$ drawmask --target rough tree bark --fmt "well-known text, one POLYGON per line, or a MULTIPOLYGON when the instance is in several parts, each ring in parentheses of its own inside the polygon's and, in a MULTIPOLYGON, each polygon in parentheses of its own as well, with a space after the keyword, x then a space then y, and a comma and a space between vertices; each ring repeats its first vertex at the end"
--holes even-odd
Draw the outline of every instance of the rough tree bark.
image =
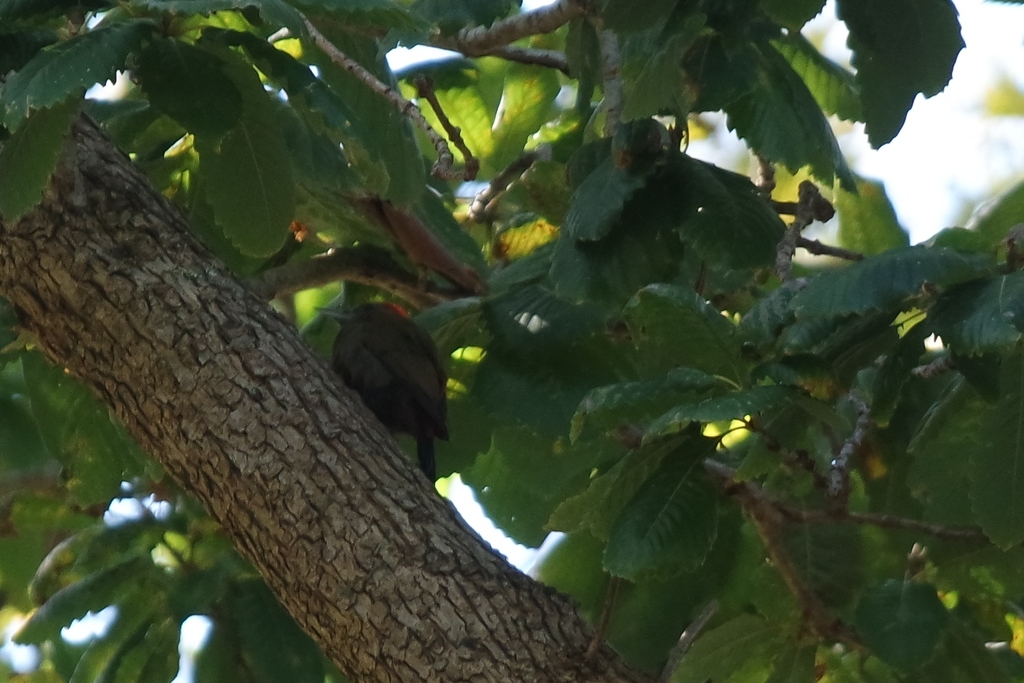
POLYGON ((62 160, 40 207, 13 224, 0 224, 0 294, 14 304, 22 323, 49 357, 88 383, 122 420, 136 439, 175 479, 203 502, 243 555, 255 564, 287 610, 354 681, 648 681, 627 667, 606 647, 590 660, 582 658, 592 634, 570 600, 516 572, 482 544, 397 449, 392 439, 281 317, 243 287, 190 236, 182 218, 90 121, 82 119, 73 126, 62 160))

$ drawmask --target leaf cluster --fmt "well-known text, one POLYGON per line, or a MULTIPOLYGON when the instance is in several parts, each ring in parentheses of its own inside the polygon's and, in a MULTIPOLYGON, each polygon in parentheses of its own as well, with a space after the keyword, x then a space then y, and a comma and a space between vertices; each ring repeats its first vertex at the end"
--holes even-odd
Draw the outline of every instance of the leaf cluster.
MULTIPOLYGON (((833 132, 838 121, 862 121, 875 147, 894 139, 915 97, 942 91, 963 43, 954 6, 944 0, 839 0, 836 11, 849 30, 852 65, 829 60, 800 29, 823 8, 821 0, 602 0, 555 32, 521 39, 514 48, 563 53, 566 72, 494 56, 449 58, 392 72, 384 56, 395 45, 456 39, 462 27, 485 28, 519 15, 510 0, 442 2, 233 0, 0 1, 0 125, 0 216, 11 222, 37 204, 79 111, 92 116, 186 217, 198 237, 242 278, 312 268, 330 249, 387 253, 390 266, 282 299, 313 345, 326 350, 334 330, 315 311, 340 293, 346 304, 396 298, 440 302, 417 315, 448 361, 450 442, 438 445, 439 475, 460 474, 498 527, 519 543, 537 548, 554 531, 565 537, 533 570, 537 578, 571 594, 595 621, 616 593, 607 639, 640 669, 660 670, 683 629, 714 598, 720 609, 673 675, 673 681, 1012 681, 1024 678, 1019 644, 1024 492, 1024 289, 1014 228, 1024 191, 1017 185, 963 229, 946 230, 927 245, 910 246, 881 185, 852 174, 833 132), (820 184, 839 212, 836 242, 862 258, 850 264, 797 262, 795 278, 781 278, 777 267, 789 226, 764 185, 688 154, 683 140, 707 112, 718 112, 762 161, 820 184), (456 164, 479 162, 480 184, 432 178, 435 146, 371 81, 340 65, 312 39, 305 20, 394 95, 412 98, 433 129, 459 128, 456 164), (444 278, 367 206, 384 206, 416 225, 483 284, 469 293, 444 278), (602 30, 616 36, 621 54, 622 122, 603 131, 616 90, 605 81, 602 30), (123 93, 116 101, 85 99, 86 90, 122 72, 123 93), (497 184, 482 211, 471 200, 491 181, 497 184), (427 75, 437 110, 419 93, 427 75)), ((0 584, 16 610, 38 607, 16 638, 45 646, 60 679, 159 680, 173 675, 179 629, 187 616, 206 615, 214 628, 196 663, 201 679, 339 680, 207 518, 152 466, 92 396, 32 351, 0 357, 0 479, 44 482, 1 501, 0 584), (84 646, 69 646, 59 633, 71 620, 112 605, 118 610, 111 628, 84 646), (135 499, 141 514, 117 525, 101 518, 112 499, 135 499)))

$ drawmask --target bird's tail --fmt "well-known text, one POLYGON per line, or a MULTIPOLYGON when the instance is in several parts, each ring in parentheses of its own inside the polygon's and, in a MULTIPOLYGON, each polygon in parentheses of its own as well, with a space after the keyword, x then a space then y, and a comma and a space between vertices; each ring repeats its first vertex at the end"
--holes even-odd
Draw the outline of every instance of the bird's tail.
POLYGON ((417 452, 420 469, 424 472, 431 482, 436 481, 436 470, 434 440, 431 438, 421 438, 417 440, 417 452))

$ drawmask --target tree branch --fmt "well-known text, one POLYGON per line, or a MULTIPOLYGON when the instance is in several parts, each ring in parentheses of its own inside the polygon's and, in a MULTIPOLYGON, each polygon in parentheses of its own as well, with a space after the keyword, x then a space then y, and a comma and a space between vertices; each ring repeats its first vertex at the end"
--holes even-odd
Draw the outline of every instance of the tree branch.
MULTIPOLYGON (((776 261, 776 271, 783 282, 792 279, 792 260, 800 240, 802 231, 816 220, 827 221, 834 215, 834 209, 830 203, 822 197, 817 187, 809 181, 804 181, 800 184, 794 219, 787 229, 777 248, 776 261)), ((776 209, 779 213, 786 213, 789 209, 782 203, 775 203, 776 209)))
POLYGON ((241 285, 192 238, 180 214, 87 119, 74 124, 65 155, 40 205, 16 222, 0 222, 0 290, 45 354, 91 387, 170 476, 200 500, 243 555, 252 562, 285 607, 348 677, 361 683, 403 681, 573 681, 620 683, 652 680, 626 667, 607 647, 584 661, 592 633, 570 600, 520 574, 479 540, 425 480, 369 411, 281 317, 241 285), (75 195, 87 199, 83 207, 73 204, 75 195))
POLYGON ((465 180, 475 180, 479 170, 480 162, 472 153, 461 136, 461 130, 451 122, 440 103, 433 89, 433 80, 421 73, 414 78, 414 83, 419 97, 427 100, 449 138, 464 157, 465 169, 463 176, 465 180))
POLYGON ((513 181, 524 173, 538 160, 551 160, 551 149, 549 145, 541 145, 537 149, 525 152, 514 160, 510 164, 491 180, 487 187, 480 191, 475 197, 470 206, 469 215, 475 222, 484 223, 489 221, 494 210, 497 197, 506 190, 513 181))
POLYGON ((453 37, 434 36, 431 41, 436 46, 457 51, 471 57, 494 54, 517 40, 530 36, 552 32, 572 19, 583 14, 581 3, 576 0, 558 0, 550 5, 528 12, 521 13, 493 23, 490 27, 476 26, 462 29, 453 37))
POLYGON ((317 29, 307 17, 303 16, 303 22, 314 43, 336 64, 368 86, 376 93, 392 103, 402 115, 407 117, 429 137, 438 156, 432 170, 434 177, 445 180, 465 180, 465 172, 454 169, 454 158, 445 140, 429 124, 415 103, 405 99, 400 93, 379 79, 356 61, 346 55, 317 29))
POLYGON ((287 263, 267 270, 249 279, 245 284, 262 299, 270 300, 280 295, 293 294, 303 290, 343 280, 370 285, 396 294, 418 309, 427 308, 438 303, 458 298, 461 293, 439 291, 399 265, 387 250, 371 245, 360 245, 352 247, 332 249, 328 252, 298 263, 287 263))

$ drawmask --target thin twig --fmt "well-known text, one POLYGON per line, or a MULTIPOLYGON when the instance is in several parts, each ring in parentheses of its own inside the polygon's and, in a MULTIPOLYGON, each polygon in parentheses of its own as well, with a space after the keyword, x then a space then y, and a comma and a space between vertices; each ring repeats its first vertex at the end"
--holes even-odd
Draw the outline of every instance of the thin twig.
POLYGON ((770 161, 761 155, 756 155, 757 169, 754 180, 754 184, 760 195, 766 199, 770 199, 772 193, 776 187, 775 172, 774 167, 770 161))
POLYGON ((303 16, 304 25, 316 45, 336 64, 393 104, 403 116, 407 117, 425 133, 433 144, 438 157, 432 169, 432 176, 445 180, 462 180, 465 172, 454 169, 454 157, 448 146, 447 141, 431 127, 417 106, 378 78, 357 62, 346 55, 317 29, 307 17, 303 16))
POLYGON ((913 376, 925 379, 930 379, 941 375, 952 370, 955 366, 951 355, 943 355, 926 364, 915 367, 910 371, 913 376))
POLYGON ((585 653, 584 658, 589 659, 593 657, 600 649, 605 639, 613 610, 623 580, 620 577, 612 576, 606 590, 604 602, 595 633, 585 653))
POLYGON ((865 258, 863 254, 850 250, 835 246, 823 244, 817 240, 810 239, 800 236, 797 240, 797 246, 804 249, 810 253, 816 255, 825 255, 851 261, 860 261, 865 258))
POLYGON ((489 54, 506 60, 528 65, 541 66, 555 69, 569 76, 570 70, 568 60, 565 54, 556 50, 524 47, 515 45, 509 45, 493 51, 489 54))
POLYGON ((872 424, 870 407, 856 394, 850 393, 850 399, 858 410, 858 418, 853 432, 845 442, 832 462, 828 474, 828 484, 827 495, 838 504, 841 508, 845 508, 849 493, 849 473, 850 461, 857 452, 862 448, 868 437, 872 424))
POLYGON ((718 611, 719 605, 718 600, 711 600, 701 611, 698 615, 682 633, 677 643, 671 652, 660 678, 660 683, 668 683, 681 661, 692 645, 695 640, 718 611))
POLYGON ((773 508, 785 520, 792 523, 813 524, 848 522, 881 528, 922 533, 938 538, 953 540, 983 540, 987 537, 979 528, 966 526, 947 526, 889 514, 853 512, 837 508, 823 509, 802 508, 788 504, 767 493, 753 482, 739 482, 735 480, 735 470, 717 461, 707 460, 704 465, 708 471, 722 480, 726 486, 727 492, 733 494, 739 489, 743 489, 743 495, 756 500, 759 505, 773 508))
POLYGON ((596 19, 592 19, 595 28, 598 32, 599 43, 602 61, 602 78, 603 82, 605 122, 604 135, 611 138, 620 122, 624 104, 624 96, 621 72, 621 55, 617 36, 613 31, 601 30, 600 22, 596 19))
POLYGON ((558 0, 550 5, 528 12, 524 12, 496 22, 488 27, 479 26, 463 28, 453 38, 434 36, 431 41, 435 45, 460 52, 471 57, 493 54, 514 42, 525 37, 552 32, 574 18, 583 14, 581 3, 571 0, 558 0))
POLYGON ((802 614, 816 634, 823 638, 844 642, 853 647, 860 647, 859 639, 850 627, 833 615, 802 577, 783 547, 782 530, 784 524, 788 519, 777 502, 754 484, 738 482, 734 478, 735 470, 719 462, 709 459, 705 461, 705 469, 714 477, 718 479, 727 494, 737 499, 761 538, 770 561, 791 592, 801 609, 802 614))
POLYGON ((814 221, 818 220, 823 222, 829 220, 834 214, 834 207, 821 196, 820 192, 815 184, 805 180, 799 185, 798 194, 798 200, 793 221, 791 222, 777 248, 776 261, 776 271, 783 282, 792 279, 792 262, 802 231, 814 221))
POLYGON ((513 181, 524 173, 537 161, 546 161, 551 159, 551 149, 549 145, 542 145, 535 149, 524 152, 493 178, 489 184, 475 196, 469 210, 469 217, 479 223, 484 223, 489 221, 495 207, 495 201, 500 194, 504 192, 513 181))
POLYGON ((427 308, 440 302, 457 298, 458 294, 454 292, 446 293, 433 288, 429 283, 421 283, 421 278, 403 269, 387 250, 369 245, 361 245, 347 248, 338 248, 305 261, 286 264, 269 269, 250 279, 247 284, 259 297, 269 300, 281 295, 291 294, 307 289, 343 280, 371 285, 396 294, 418 309, 427 308))
POLYGON ((433 89, 433 81, 428 76, 421 74, 415 77, 413 82, 417 89, 417 95, 429 103, 451 142, 463 155, 465 166, 463 177, 466 180, 474 180, 479 170, 480 162, 471 152, 462 137, 460 128, 454 125, 444 111, 433 89))

